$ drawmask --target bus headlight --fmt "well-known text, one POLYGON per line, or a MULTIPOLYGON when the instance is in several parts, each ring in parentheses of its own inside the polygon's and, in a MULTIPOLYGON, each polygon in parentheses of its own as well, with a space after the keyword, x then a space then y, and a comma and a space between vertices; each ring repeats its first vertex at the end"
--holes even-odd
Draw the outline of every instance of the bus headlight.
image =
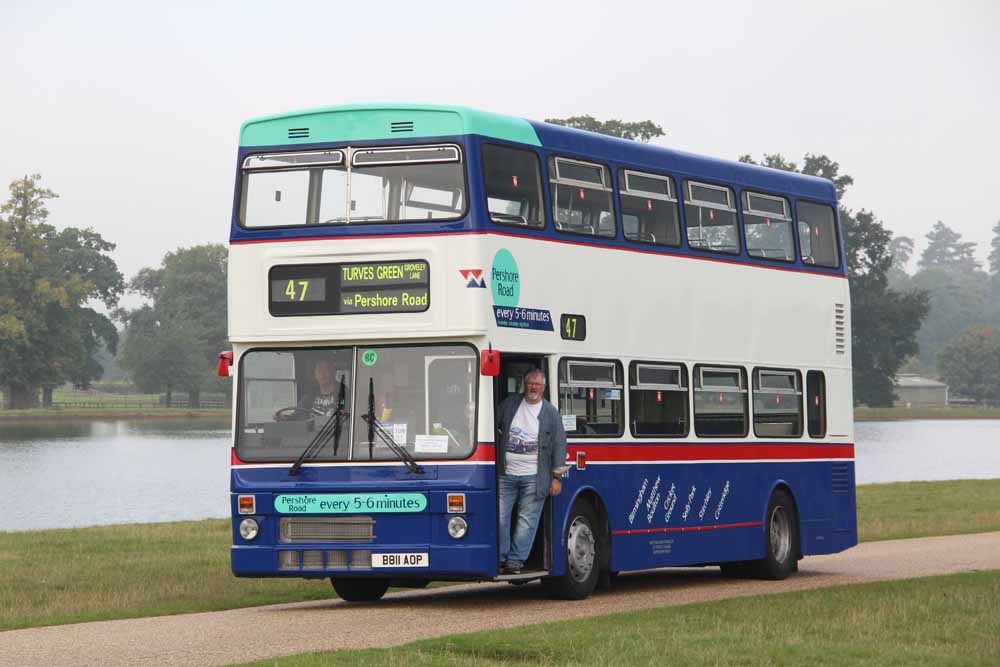
POLYGON ((467 533, 468 527, 466 520, 461 517, 452 517, 448 523, 448 531, 451 537, 455 539, 461 539, 467 533))
POLYGON ((247 518, 242 520, 239 526, 239 531, 242 538, 249 541, 255 539, 259 532, 259 527, 257 521, 251 518, 247 518))

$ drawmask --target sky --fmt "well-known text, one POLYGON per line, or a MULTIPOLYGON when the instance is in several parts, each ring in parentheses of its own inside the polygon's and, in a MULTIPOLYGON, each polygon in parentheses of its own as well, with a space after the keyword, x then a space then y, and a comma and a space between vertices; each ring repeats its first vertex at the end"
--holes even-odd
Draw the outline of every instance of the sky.
POLYGON ((0 137, 0 178, 6 183, 27 173, 41 173, 43 185, 61 195, 48 206, 54 226, 91 227, 117 246, 113 256, 127 279, 178 247, 228 241, 240 123, 251 117, 300 109, 360 102, 408 102, 456 104, 533 119, 589 114, 601 119, 652 120, 667 132, 655 144, 725 158, 778 152, 799 163, 805 153, 826 154, 856 180, 843 201, 850 208, 872 210, 894 234, 914 237, 919 255, 926 233, 938 219, 978 245, 977 256, 984 261, 1000 211, 1000 44, 1000 4, 990 0, 961 2, 627 2, 361 2, 73 2, 2 0, 0 4, 0 137))

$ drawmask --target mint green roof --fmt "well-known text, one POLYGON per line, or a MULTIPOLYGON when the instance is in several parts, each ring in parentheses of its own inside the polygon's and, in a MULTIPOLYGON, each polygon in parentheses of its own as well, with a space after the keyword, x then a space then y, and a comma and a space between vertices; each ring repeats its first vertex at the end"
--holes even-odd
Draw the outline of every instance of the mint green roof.
POLYGON ((527 120, 460 107, 407 104, 365 104, 322 108, 269 116, 250 120, 243 124, 240 134, 240 146, 262 146, 391 139, 474 134, 538 146, 540 142, 531 124, 527 120), (393 123, 403 124, 412 122, 412 131, 393 131, 393 123), (296 131, 305 129, 309 132, 296 131))

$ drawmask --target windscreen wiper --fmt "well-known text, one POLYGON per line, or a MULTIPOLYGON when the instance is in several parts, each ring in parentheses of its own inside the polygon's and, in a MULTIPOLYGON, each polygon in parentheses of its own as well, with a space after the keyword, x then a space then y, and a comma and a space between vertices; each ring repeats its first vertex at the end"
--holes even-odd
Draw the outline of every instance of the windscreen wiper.
POLYGON ((338 454, 343 418, 347 415, 344 409, 345 401, 345 379, 341 377, 337 406, 333 414, 324 422, 322 427, 292 465, 287 473, 291 476, 295 476, 304 462, 316 457, 332 436, 334 440, 334 456, 338 454))
POLYGON ((368 425, 369 459, 373 458, 374 441, 376 437, 392 451, 407 467, 413 474, 424 474, 424 470, 404 447, 398 444, 391 435, 374 415, 374 390, 373 379, 370 379, 369 398, 369 412, 361 417, 368 425))

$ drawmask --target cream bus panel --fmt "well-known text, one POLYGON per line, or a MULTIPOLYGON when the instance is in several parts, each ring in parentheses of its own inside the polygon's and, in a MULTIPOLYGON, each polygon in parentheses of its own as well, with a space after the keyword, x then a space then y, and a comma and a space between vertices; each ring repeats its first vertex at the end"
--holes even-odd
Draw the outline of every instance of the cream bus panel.
POLYGON ((229 260, 229 336, 235 342, 330 341, 374 337, 399 337, 467 336, 485 333, 488 323, 483 298, 487 288, 469 288, 462 271, 484 266, 480 253, 482 246, 477 235, 454 235, 435 238, 395 238, 306 240, 231 245, 229 260), (423 260, 429 263, 430 299, 427 311, 402 313, 272 316, 268 305, 268 274, 274 266, 423 260))

